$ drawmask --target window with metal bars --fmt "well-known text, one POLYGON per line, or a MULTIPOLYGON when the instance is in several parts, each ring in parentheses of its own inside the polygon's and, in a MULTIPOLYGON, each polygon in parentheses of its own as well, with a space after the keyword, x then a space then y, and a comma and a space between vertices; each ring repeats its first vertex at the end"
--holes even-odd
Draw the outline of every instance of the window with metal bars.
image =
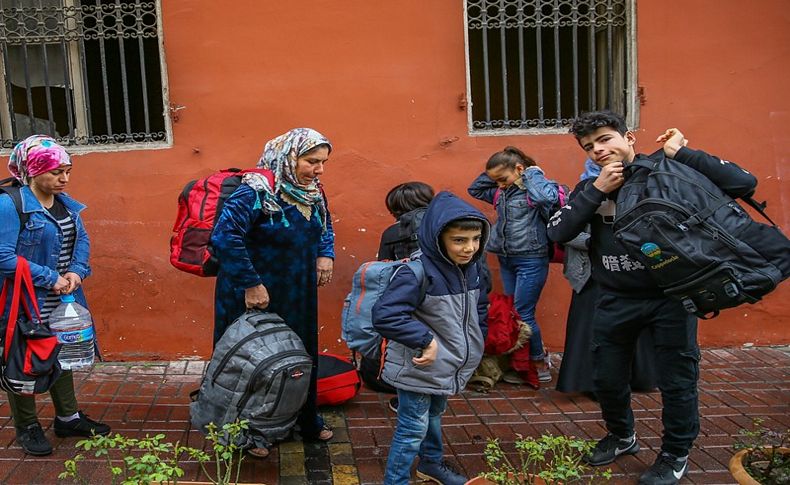
POLYGON ((32 134, 49 134, 65 145, 111 145, 115 147, 139 147, 168 141, 169 124, 165 114, 166 103, 163 76, 159 1, 83 0, 0 0, 0 132, 1 148, 12 148, 16 142, 32 134))
POLYGON ((466 19, 468 54, 468 87, 470 132, 477 134, 511 133, 515 130, 534 132, 564 131, 581 112, 600 109, 610 109, 625 115, 630 126, 636 125, 635 76, 634 0, 466 0, 466 19))

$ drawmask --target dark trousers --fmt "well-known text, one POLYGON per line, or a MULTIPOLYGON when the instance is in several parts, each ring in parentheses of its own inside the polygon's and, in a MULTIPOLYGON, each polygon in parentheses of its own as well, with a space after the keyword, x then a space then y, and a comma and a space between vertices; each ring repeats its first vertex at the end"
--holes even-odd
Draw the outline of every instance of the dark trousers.
MULTIPOLYGON (((55 381, 49 391, 55 410, 56 416, 68 416, 72 415, 78 411, 78 406, 75 394, 73 379, 73 375, 71 371, 63 371, 59 378, 55 381)), ((19 429, 21 429, 37 421, 37 412, 35 398, 34 396, 21 396, 7 392, 8 400, 15 426, 19 429)))
POLYGON ((594 375, 596 391, 608 432, 620 437, 628 437, 634 433, 634 420, 631 406, 630 373, 638 336, 643 329, 652 332, 655 349, 656 371, 663 404, 662 417, 664 432, 662 439, 662 450, 680 456, 687 455, 699 431, 699 420, 697 383, 699 376, 699 348, 697 342, 697 319, 685 311, 679 302, 665 298, 655 299, 632 299, 602 293, 597 302, 593 329, 594 375))

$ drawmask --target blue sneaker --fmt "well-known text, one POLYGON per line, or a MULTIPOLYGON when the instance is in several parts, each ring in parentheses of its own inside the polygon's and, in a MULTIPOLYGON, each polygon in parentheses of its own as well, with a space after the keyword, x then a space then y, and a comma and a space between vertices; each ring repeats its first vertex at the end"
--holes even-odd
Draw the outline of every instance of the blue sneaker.
POLYGON ((423 481, 431 481, 443 485, 464 485, 469 479, 458 472, 446 461, 438 462, 424 462, 422 461, 418 464, 416 473, 417 477, 423 481))

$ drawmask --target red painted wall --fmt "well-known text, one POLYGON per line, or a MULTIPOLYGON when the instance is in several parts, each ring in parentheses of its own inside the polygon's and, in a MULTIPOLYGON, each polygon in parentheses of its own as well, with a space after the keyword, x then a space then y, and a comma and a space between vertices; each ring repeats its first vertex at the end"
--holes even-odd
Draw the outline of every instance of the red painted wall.
MULTIPOLYGON (((336 223, 337 241, 336 277, 330 287, 320 290, 320 322, 322 346, 339 351, 339 314, 355 268, 375 255, 380 231, 392 222, 382 202, 388 188, 414 178, 462 194, 491 153, 512 143, 536 158, 549 176, 573 186, 585 157, 569 135, 469 137, 466 112, 458 108, 466 89, 462 1, 406 0, 390 2, 312 0, 304 2, 203 2, 168 0, 163 3, 164 40, 171 102, 185 106, 174 126, 174 146, 169 149, 115 153, 96 153, 76 157, 71 193, 89 206, 84 214, 91 237, 94 275, 85 282, 106 358, 119 360, 209 357, 211 349, 213 281, 178 272, 169 265, 167 249, 177 195, 186 181, 227 166, 253 166, 267 140, 295 126, 310 126, 329 136, 336 148, 323 178, 336 223)), ((652 152, 656 134, 673 125, 682 129, 692 144, 748 166, 760 179, 759 196, 768 199, 772 216, 786 227, 790 222, 788 210, 790 164, 790 96, 787 89, 790 41, 788 10, 782 0, 751 2, 748 9, 738 0, 638 2, 639 84, 645 87, 647 102, 642 108, 638 147, 652 152)), ((700 341, 705 345, 789 343, 790 285, 786 285, 759 304, 729 311, 714 321, 700 324, 700 341)), ((539 307, 539 319, 550 350, 561 350, 570 289, 554 264, 539 307)))

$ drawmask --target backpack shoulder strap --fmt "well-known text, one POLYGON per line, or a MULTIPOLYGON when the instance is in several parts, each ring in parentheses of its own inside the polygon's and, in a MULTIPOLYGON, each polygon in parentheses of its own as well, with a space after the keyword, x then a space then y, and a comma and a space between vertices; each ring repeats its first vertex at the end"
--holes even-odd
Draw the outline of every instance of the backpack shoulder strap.
POLYGON ((408 266, 410 270, 414 273, 416 278, 420 281, 420 299, 421 303, 424 299, 427 291, 427 279, 425 276, 424 268, 422 263, 418 258, 407 261, 400 266, 393 272, 392 277, 393 278, 399 269, 404 266, 408 266))
POLYGON ((659 162, 659 161, 647 158, 640 158, 628 165, 628 167, 641 168, 647 169, 651 171, 655 170, 659 162))
POLYGON ((759 202, 753 198, 753 194, 751 194, 740 198, 759 213, 775 227, 777 227, 776 223, 769 217, 765 211, 765 209, 767 206, 767 201, 759 202))
POLYGON ((30 215, 27 213, 23 212, 22 203, 22 197, 20 191, 21 187, 11 185, 13 186, 4 186, 0 187, 0 193, 6 193, 11 199, 15 207, 20 220, 20 233, 24 227, 29 219, 30 215))

